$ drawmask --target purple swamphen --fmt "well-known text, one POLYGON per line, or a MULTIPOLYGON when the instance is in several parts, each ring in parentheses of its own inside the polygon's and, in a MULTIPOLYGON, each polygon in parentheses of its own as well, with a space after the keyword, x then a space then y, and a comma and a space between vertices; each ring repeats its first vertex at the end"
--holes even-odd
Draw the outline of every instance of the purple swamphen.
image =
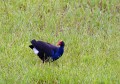
POLYGON ((31 41, 31 44, 33 44, 28 46, 34 51, 34 53, 38 55, 39 57, 43 62, 43 63, 51 60, 54 61, 61 57, 63 55, 64 51, 64 48, 65 44, 61 39, 58 43, 57 46, 55 46, 49 43, 41 41, 36 41, 35 39, 31 41))

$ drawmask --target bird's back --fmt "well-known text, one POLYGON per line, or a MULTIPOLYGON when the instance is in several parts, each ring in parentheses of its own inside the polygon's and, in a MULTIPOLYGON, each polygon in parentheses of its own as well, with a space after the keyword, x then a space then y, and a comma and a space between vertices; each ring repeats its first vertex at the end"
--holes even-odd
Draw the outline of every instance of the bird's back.
POLYGON ((32 40, 31 42, 34 47, 38 50, 43 52, 50 56, 52 56, 53 53, 57 51, 56 50, 58 49, 56 46, 52 45, 49 43, 48 43, 41 41, 32 40))

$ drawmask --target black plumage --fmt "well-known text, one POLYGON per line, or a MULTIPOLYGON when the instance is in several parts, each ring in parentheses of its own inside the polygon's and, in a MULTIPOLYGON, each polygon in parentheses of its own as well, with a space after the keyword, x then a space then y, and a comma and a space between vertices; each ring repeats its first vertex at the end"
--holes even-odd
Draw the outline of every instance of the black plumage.
POLYGON ((50 59, 53 61, 57 60, 60 56, 61 57, 64 52, 64 45, 65 45, 63 41, 59 41, 58 43, 59 47, 57 46, 55 46, 49 43, 41 41, 32 40, 31 43, 33 45, 29 45, 30 48, 33 49, 33 50, 39 57, 43 62, 44 64, 44 61, 50 61, 50 59))

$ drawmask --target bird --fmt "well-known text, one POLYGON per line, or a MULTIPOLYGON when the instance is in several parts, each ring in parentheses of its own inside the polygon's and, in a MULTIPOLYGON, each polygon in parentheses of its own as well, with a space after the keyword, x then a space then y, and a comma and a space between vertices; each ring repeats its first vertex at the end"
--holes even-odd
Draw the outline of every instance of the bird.
POLYGON ((35 54, 39 56, 39 57, 43 62, 44 63, 45 62, 52 61, 52 62, 58 59, 62 56, 64 52, 64 48, 65 44, 64 41, 60 40, 58 41, 57 46, 50 44, 50 43, 39 40, 37 42, 35 39, 31 40, 31 45, 28 46, 33 50, 35 54))

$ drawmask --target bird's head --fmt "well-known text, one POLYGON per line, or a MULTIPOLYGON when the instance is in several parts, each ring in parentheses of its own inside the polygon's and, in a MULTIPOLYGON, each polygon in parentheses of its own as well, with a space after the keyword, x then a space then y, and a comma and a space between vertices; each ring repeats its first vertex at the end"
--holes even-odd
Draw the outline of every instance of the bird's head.
POLYGON ((65 46, 65 44, 61 39, 59 42, 58 40, 57 46, 65 46))

